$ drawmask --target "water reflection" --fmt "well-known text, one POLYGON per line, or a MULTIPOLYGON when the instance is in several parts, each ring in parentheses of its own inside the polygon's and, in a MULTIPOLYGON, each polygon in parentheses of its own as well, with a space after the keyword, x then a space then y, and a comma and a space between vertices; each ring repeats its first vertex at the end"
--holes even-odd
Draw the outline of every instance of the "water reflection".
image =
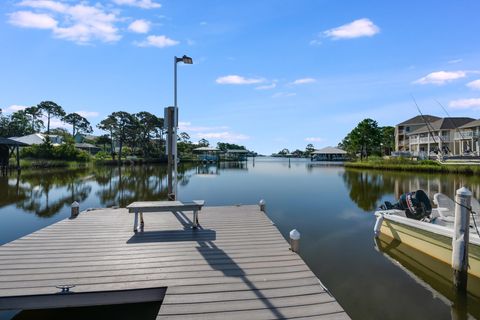
POLYGON ((395 265, 399 267, 411 277, 416 282, 431 292, 433 296, 437 297, 443 300, 446 304, 451 306, 451 313, 452 319, 467 319, 469 315, 480 319, 480 279, 473 277, 469 277, 468 288, 469 293, 466 295, 457 295, 453 287, 452 280, 452 272, 450 267, 446 264, 441 262, 398 241, 385 236, 382 236, 374 241, 376 250, 380 252, 395 265))
POLYGON ((352 201, 356 203, 358 207, 368 212, 374 211, 380 204, 385 196, 389 196, 390 201, 398 199, 401 194, 420 189, 424 190, 431 200, 435 193, 443 193, 452 198, 454 198, 456 190, 464 186, 468 188, 473 192, 473 196, 477 198, 480 194, 480 178, 475 176, 451 175, 416 173, 369 171, 353 169, 346 169, 342 175, 345 184, 349 191, 349 196, 352 201))

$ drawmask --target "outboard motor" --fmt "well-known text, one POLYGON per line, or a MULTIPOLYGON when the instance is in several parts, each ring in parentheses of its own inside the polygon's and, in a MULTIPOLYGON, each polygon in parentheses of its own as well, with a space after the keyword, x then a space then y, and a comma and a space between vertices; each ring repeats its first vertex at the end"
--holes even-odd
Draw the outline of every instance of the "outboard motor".
POLYGON ((422 190, 417 190, 417 191, 406 193, 401 195, 397 203, 393 204, 387 201, 380 207, 384 210, 396 209, 399 210, 404 210, 407 217, 412 219, 419 220, 429 216, 431 214, 432 208, 430 201, 426 193, 422 190))

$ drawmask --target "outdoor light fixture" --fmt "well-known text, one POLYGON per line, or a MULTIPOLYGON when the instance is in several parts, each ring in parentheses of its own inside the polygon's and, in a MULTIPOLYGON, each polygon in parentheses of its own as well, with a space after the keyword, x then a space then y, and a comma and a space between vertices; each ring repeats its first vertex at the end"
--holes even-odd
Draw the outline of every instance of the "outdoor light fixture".
POLYGON ((182 62, 185 64, 193 64, 193 59, 185 55, 182 57, 174 57, 174 111, 173 136, 171 140, 170 140, 173 146, 172 151, 172 156, 169 156, 169 161, 168 165, 169 169, 173 167, 173 190, 168 190, 169 196, 169 200, 178 200, 178 173, 177 166, 179 158, 178 159, 177 142, 178 116, 177 93, 177 63, 182 62), (173 161, 173 163, 170 162, 173 161), (170 196, 173 195, 173 197, 170 196))
POLYGON ((192 58, 185 55, 184 56, 179 58, 177 57, 175 57, 175 62, 178 63, 178 62, 182 62, 186 64, 193 64, 193 62, 192 58))

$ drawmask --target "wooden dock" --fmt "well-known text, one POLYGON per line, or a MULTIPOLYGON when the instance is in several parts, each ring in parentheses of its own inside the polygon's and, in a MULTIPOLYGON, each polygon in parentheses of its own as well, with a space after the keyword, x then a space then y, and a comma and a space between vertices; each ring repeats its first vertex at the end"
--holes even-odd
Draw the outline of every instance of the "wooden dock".
POLYGON ((349 319, 348 315, 330 294, 324 290, 317 278, 298 255, 290 251, 288 243, 259 207, 251 206, 206 207, 199 213, 200 229, 190 229, 192 213, 145 213, 145 231, 136 234, 132 232, 133 216, 124 209, 105 209, 83 212, 75 219, 66 219, 0 247, 0 310, 34 301, 36 295, 54 294, 59 292, 58 285, 74 284, 72 297, 77 293, 154 288, 165 288, 166 292, 158 315, 158 319, 282 319, 286 318, 325 319, 349 319))

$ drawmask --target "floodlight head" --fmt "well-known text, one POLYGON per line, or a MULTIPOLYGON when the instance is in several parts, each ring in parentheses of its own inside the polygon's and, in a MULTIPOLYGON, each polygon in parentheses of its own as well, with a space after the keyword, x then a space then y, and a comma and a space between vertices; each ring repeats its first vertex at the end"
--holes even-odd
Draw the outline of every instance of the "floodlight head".
POLYGON ((183 62, 185 64, 193 64, 193 62, 192 58, 185 55, 184 56, 180 58, 176 57, 175 58, 175 62, 177 63, 179 62, 183 62))

